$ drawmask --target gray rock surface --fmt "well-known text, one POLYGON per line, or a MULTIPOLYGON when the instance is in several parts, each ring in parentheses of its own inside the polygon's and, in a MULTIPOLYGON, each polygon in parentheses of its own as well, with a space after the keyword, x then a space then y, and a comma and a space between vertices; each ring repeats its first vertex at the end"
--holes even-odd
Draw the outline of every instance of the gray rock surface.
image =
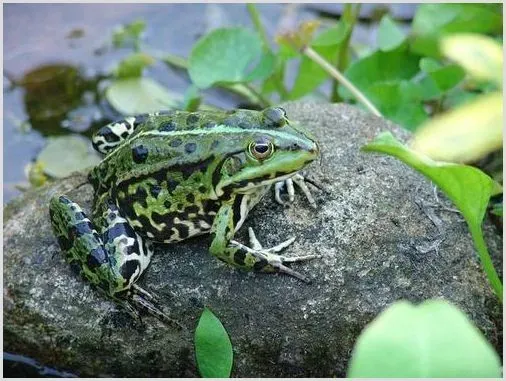
MULTIPOLYGON (((463 309, 496 348, 500 348, 502 337, 501 309, 491 291, 477 258, 467 226, 459 214, 444 209, 452 205, 442 196, 436 201, 430 182, 401 163, 388 157, 360 152, 359 148, 385 129, 406 140, 408 134, 392 124, 350 106, 307 103, 286 104, 289 117, 303 122, 316 134, 322 145, 323 159, 311 166, 312 176, 325 185, 326 192, 314 190, 319 209, 314 211, 300 194, 292 207, 286 209, 267 198, 252 212, 237 239, 246 242, 248 226, 253 226, 262 244, 273 245, 294 235, 298 238, 286 255, 321 254, 324 258, 291 266, 313 278, 311 285, 286 276, 246 273, 229 267, 208 254, 209 240, 207 236, 179 244, 159 248, 140 285, 157 293, 172 316, 188 329, 178 331, 147 315, 140 325, 76 276, 64 261, 50 228, 47 205, 51 195, 65 193, 89 210, 93 190, 81 174, 28 193, 7 206, 4 212, 4 350, 33 357, 44 364, 85 376, 173 377, 198 375, 194 359, 193 332, 204 306, 210 307, 228 330, 234 349, 233 377, 321 377, 344 376, 353 346, 361 330, 381 311, 396 300, 405 299, 416 302, 431 298, 444 298, 463 309), (436 250, 431 250, 440 235, 436 220, 441 219, 444 239, 436 250)), ((486 239, 490 252, 497 258, 501 257, 502 239, 491 226, 485 225, 486 239)))

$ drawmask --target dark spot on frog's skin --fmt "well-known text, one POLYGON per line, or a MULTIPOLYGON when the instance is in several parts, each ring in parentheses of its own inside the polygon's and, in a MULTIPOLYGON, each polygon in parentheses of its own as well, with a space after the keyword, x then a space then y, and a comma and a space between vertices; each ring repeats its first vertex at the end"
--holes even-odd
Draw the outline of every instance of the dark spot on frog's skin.
POLYGON ((160 186, 156 184, 156 185, 151 186, 150 191, 151 195, 155 198, 159 197, 158 196, 161 191, 161 187, 160 186))
POLYGON ((92 270, 107 262, 107 255, 103 247, 99 245, 99 247, 94 248, 89 254, 87 258, 87 262, 88 268, 92 270))
POLYGON ((64 196, 60 196, 59 198, 59 202, 64 204, 67 205, 73 202, 64 196))
POLYGON ((205 186, 201 185, 198 189, 200 193, 204 193, 208 190, 207 189, 205 186))
POLYGON ((66 252, 67 251, 72 247, 72 242, 66 237, 62 235, 59 235, 57 238, 59 244, 62 250, 66 252))
POLYGON ((158 129, 160 130, 158 131, 167 132, 174 131, 176 128, 176 123, 172 121, 165 121, 167 122, 163 122, 158 129))
POLYGON ((174 191, 179 184, 179 182, 173 179, 168 179, 167 182, 167 188, 171 194, 174 191))
POLYGON ((126 280, 130 279, 131 277, 136 271, 139 266, 139 261, 135 260, 129 260, 122 265, 120 269, 120 273, 126 280))
POLYGON ((124 131, 121 135, 121 137, 122 139, 126 139, 129 135, 128 131, 124 131))
POLYGON ((180 239, 184 239, 188 238, 189 234, 189 228, 187 225, 181 224, 174 224, 174 227, 178 230, 180 239))
POLYGON ((258 261, 254 263, 253 270, 256 271, 260 271, 265 267, 269 264, 268 263, 267 260, 263 259, 256 260, 258 261))
POLYGON ((207 122, 202 125, 202 128, 211 129, 209 128, 214 128, 216 125, 216 123, 212 122, 207 122))
POLYGON ((181 211, 182 211, 184 207, 183 203, 179 203, 177 206, 177 209, 181 211))
POLYGON ((145 162, 147 158, 149 153, 148 149, 143 146, 144 145, 140 145, 133 148, 132 149, 132 156, 135 163, 141 163, 145 162))
POLYGON ((165 202, 164 200, 164 206, 168 209, 172 208, 171 207, 171 205, 170 201, 166 200, 165 202))
POLYGON ((148 196, 146 191, 143 187, 139 186, 138 186, 134 195, 133 196, 132 205, 134 202, 138 202, 142 207, 147 208, 147 200, 146 202, 147 196, 148 196))
POLYGON ((199 121, 199 117, 198 114, 193 113, 189 115, 188 116, 186 120, 187 125, 191 125, 195 124, 199 121))
POLYGON ((117 223, 110 227, 105 231, 103 235, 103 239, 104 243, 111 243, 118 237, 122 236, 135 238, 135 232, 131 226, 127 223, 117 223))
POLYGON ((238 123, 238 127, 244 129, 248 129, 252 128, 251 122, 250 124, 248 121, 242 121, 238 123))
POLYGON ((74 236, 75 237, 80 237, 86 234, 92 234, 93 228, 93 227, 89 221, 81 221, 71 227, 70 231, 74 236))
POLYGON ((106 127, 102 127, 97 133, 97 136, 102 136, 108 143, 117 142, 120 140, 120 137, 116 134, 107 126, 104 126, 106 127))
POLYGON ((192 193, 188 193, 190 194, 187 194, 186 199, 189 203, 194 203, 195 199, 195 197, 192 193))
POLYGON ((80 211, 75 213, 74 218, 79 221, 83 220, 83 219, 87 218, 85 214, 82 212, 80 211))
POLYGON ((112 212, 108 214, 108 219, 109 221, 113 221, 116 217, 116 213, 112 212))
POLYGON ((192 206, 188 206, 185 210, 185 213, 189 214, 194 213, 192 214, 197 214, 199 211, 199 207, 196 205, 190 205, 192 206))
POLYGON ((245 261, 246 254, 243 250, 238 250, 234 255, 234 262, 239 265, 244 265, 245 263, 244 259, 245 261))
POLYGON ((169 219, 167 215, 162 215, 156 212, 152 212, 151 215, 152 220, 157 224, 159 224, 166 223, 169 219))
POLYGON ((177 138, 172 140, 171 140, 169 144, 172 147, 177 147, 181 145, 182 144, 182 140, 177 138))
POLYGON ((185 145, 185 152, 188 153, 193 153, 196 149, 196 143, 190 142, 185 145))
MULTIPOLYGON (((138 127, 139 125, 145 123, 149 116, 149 114, 142 114, 135 116, 133 123, 133 125, 134 129, 138 127)), ((126 123, 127 125, 129 124, 127 123, 126 123)))

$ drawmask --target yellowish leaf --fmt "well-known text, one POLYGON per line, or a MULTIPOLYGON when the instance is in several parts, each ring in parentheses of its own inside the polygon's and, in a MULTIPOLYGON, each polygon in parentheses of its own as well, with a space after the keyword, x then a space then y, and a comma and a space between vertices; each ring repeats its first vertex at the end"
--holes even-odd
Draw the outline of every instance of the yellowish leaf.
POLYGON ((502 88, 503 76, 503 50, 501 44, 489 37, 483 35, 471 34, 455 34, 443 38, 441 42, 441 51, 447 57, 453 60, 463 67, 469 75, 477 79, 492 81, 502 88))
POLYGON ((485 155, 502 147, 503 135, 502 131, 503 123, 503 100, 502 93, 494 92, 480 97, 475 101, 436 117, 420 127, 416 133, 411 144, 413 149, 426 155, 435 160, 455 162, 471 162, 481 158, 485 155))

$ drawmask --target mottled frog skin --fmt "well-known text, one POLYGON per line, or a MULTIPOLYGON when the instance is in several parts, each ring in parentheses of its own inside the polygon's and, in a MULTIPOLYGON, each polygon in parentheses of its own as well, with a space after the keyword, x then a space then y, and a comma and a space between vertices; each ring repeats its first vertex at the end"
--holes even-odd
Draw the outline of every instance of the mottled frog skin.
POLYGON ((286 257, 275 254, 293 242, 293 238, 269 249, 263 249, 250 228, 250 247, 233 240, 235 232, 241 227, 249 211, 275 183, 276 199, 282 203, 280 191, 286 183, 290 200, 293 200, 293 183, 298 184, 312 203, 314 203, 299 171, 319 156, 319 147, 314 137, 299 125, 288 120, 283 108, 271 107, 262 111, 238 110, 227 112, 198 111, 194 112, 172 111, 141 115, 112 123, 100 129, 93 138, 94 148, 106 155, 102 162, 90 171, 89 180, 94 188, 94 205, 90 219, 78 205, 63 195, 53 197, 50 202, 50 214, 53 230, 68 262, 90 282, 137 316, 135 305, 142 306, 158 316, 166 317, 151 294, 137 286, 136 282, 147 267, 153 253, 152 242, 174 243, 202 234, 212 234, 210 253, 227 263, 248 270, 268 272, 283 272, 305 280, 304 276, 286 267, 286 263, 314 258, 314 256, 286 257))

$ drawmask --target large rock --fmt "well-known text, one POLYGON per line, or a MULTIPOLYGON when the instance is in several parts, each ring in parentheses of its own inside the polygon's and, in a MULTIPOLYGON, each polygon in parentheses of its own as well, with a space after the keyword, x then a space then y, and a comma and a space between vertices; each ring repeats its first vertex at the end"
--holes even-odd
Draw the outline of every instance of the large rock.
MULTIPOLYGON (((233 375, 241 377, 343 376, 356 338, 367 323, 394 301, 404 299, 416 302, 431 298, 443 298, 462 308, 497 349, 502 341, 501 310, 479 264, 467 226, 460 215, 447 208, 452 205, 440 194, 438 200, 429 181, 395 159, 361 152, 359 148, 385 129, 406 140, 407 134, 394 125, 350 106, 304 103, 286 104, 288 116, 307 125, 319 138, 323 152, 323 159, 311 166, 313 177, 325 185, 326 192, 314 191, 319 209, 314 211, 300 194, 293 207, 286 209, 267 198, 253 211, 245 225, 254 227, 262 244, 273 245, 294 235, 299 239, 287 250, 288 255, 321 254, 324 258, 292 266, 313 278, 311 285, 287 276, 247 273, 233 269, 208 254, 209 238, 205 237, 166 247, 159 246, 151 264, 140 284, 160 296, 174 318, 188 329, 179 331, 148 316, 139 324, 75 275, 64 261, 49 224, 48 201, 51 195, 65 193, 89 210, 93 191, 81 174, 30 192, 8 205, 4 212, 4 350, 32 357, 44 364, 67 370, 83 376, 198 376, 194 358, 193 332, 204 306, 208 306, 220 318, 230 335, 234 350, 233 375)), ((501 238, 490 225, 485 225, 486 239, 491 253, 499 259, 502 245, 501 238)), ((243 228, 238 238, 245 243, 247 229, 243 228)))

